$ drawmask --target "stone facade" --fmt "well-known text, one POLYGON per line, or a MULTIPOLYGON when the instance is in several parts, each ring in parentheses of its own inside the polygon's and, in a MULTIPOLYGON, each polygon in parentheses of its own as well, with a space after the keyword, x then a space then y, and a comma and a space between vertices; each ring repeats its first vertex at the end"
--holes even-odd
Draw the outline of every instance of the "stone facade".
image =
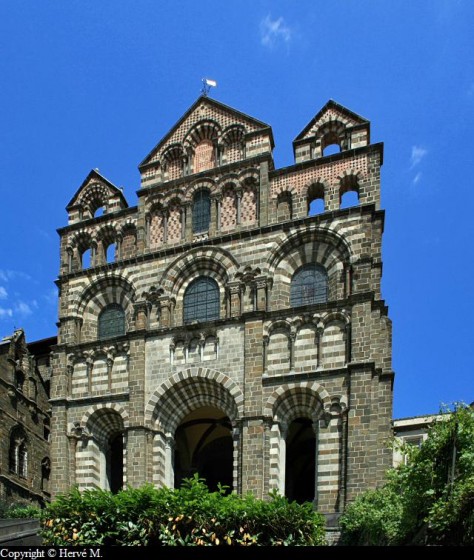
POLYGON ((27 344, 23 330, 17 330, 10 336, 0 340, 0 499, 7 502, 31 502, 41 505, 50 499, 50 422, 49 387, 51 373, 50 366, 50 350, 56 339, 54 338, 27 344))
POLYGON ((52 389, 52 487, 58 493, 77 483, 79 488, 137 486, 147 481, 172 487, 196 471, 213 487, 220 481, 236 492, 251 492, 261 499, 275 489, 298 501, 311 500, 325 514, 337 513, 361 491, 378 483, 393 460, 384 443, 391 435, 393 373, 391 367, 391 324, 380 290, 382 268, 381 247, 385 213, 380 208, 380 172, 384 145, 370 143, 370 122, 330 100, 294 140, 295 165, 275 170, 272 156, 273 138, 270 126, 209 98, 201 96, 140 164, 141 182, 137 207, 129 207, 121 191, 97 172, 91 171, 67 207, 69 223, 59 231, 61 241, 59 331, 54 355, 52 389), (338 145, 340 152, 325 156, 329 145, 338 145), (346 194, 355 197, 354 205, 344 208, 346 194))

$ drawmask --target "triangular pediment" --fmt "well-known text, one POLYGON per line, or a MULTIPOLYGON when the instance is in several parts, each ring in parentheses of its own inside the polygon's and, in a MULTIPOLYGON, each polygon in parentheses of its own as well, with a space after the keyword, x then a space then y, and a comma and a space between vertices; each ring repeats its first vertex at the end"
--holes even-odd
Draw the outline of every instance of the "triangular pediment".
POLYGON ((313 137, 322 126, 331 121, 338 121, 344 124, 345 128, 349 128, 360 125, 368 125, 369 121, 361 116, 353 112, 332 100, 329 100, 325 105, 298 135, 293 142, 296 142, 313 137))
POLYGON ((85 193, 89 191, 93 188, 97 189, 98 188, 102 191, 102 195, 107 198, 118 197, 124 208, 128 207, 128 205, 121 189, 116 186, 103 176, 96 170, 91 170, 68 204, 66 208, 68 211, 75 206, 81 203, 85 193))
POLYGON ((267 124, 206 96, 200 96, 197 100, 171 129, 150 152, 139 165, 140 168, 151 162, 160 160, 162 154, 166 152, 170 147, 178 145, 185 147, 186 143, 191 138, 193 129, 199 124, 208 122, 218 130, 219 134, 223 134, 232 127, 240 127, 245 135, 257 133, 260 131, 268 131, 271 138, 271 143, 273 148, 273 140, 271 127, 267 124))

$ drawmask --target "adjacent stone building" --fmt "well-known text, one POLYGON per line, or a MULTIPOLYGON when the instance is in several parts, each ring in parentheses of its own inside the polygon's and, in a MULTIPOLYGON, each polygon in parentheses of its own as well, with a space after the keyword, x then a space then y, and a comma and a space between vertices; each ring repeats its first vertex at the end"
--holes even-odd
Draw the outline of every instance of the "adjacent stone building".
POLYGON ((173 487, 197 471, 213 489, 220 481, 232 490, 262 498, 275 489, 298 501, 312 500, 319 510, 329 514, 340 512, 359 492, 380 482, 393 457, 385 442, 391 435, 392 394, 391 325, 380 289, 382 269, 381 246, 385 212, 380 208, 380 173, 384 145, 370 142, 370 122, 330 100, 293 141, 295 165, 276 170, 272 159, 273 135, 269 125, 202 95, 140 164, 141 183, 137 207, 129 207, 121 190, 95 171, 91 171, 68 204, 69 224, 59 230, 61 241, 59 331, 54 356, 52 394, 52 486, 56 494, 76 483, 81 489, 97 487, 119 490, 124 484, 136 486, 146 482, 173 487))
POLYGON ((27 344, 24 332, 20 329, 0 341, 0 500, 7 503, 22 502, 32 502, 42 506, 50 497, 50 422, 49 387, 51 373, 50 366, 50 350, 56 339, 52 338, 27 344))

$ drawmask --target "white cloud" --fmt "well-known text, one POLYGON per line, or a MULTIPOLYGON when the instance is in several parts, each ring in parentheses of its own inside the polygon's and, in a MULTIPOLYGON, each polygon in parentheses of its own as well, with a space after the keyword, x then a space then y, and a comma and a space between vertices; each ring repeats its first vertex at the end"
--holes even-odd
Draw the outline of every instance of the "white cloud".
POLYGON ((16 304, 16 312, 21 315, 26 316, 31 315, 33 312, 31 308, 27 303, 21 301, 16 304))
POLYGON ((11 280, 17 279, 20 278, 26 280, 32 280, 32 277, 26 273, 20 271, 10 270, 4 270, 0 269, 0 281, 7 282, 11 280))
POLYGON ((7 292, 4 287, 0 286, 0 299, 6 299, 8 295, 7 292))
POLYGON ((413 184, 416 185, 420 180, 422 176, 422 173, 420 172, 418 172, 414 178, 413 180, 413 184))
POLYGON ((11 309, 5 308, 1 308, 0 306, 0 318, 5 317, 12 317, 13 313, 11 309))
POLYGON ((292 31, 286 24, 282 16, 273 20, 269 14, 260 22, 261 43, 264 47, 273 48, 278 41, 283 41, 285 44, 289 44, 292 36, 292 31))
POLYGON ((411 159, 411 168, 412 168, 419 164, 423 158, 427 155, 428 151, 424 148, 420 146, 412 146, 411 159))

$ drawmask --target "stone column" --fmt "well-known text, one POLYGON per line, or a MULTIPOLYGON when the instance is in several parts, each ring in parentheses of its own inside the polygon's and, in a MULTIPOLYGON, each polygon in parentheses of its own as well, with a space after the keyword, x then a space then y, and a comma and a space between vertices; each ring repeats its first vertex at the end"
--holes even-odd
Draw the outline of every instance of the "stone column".
POLYGON ((316 328, 317 350, 317 368, 319 369, 323 367, 322 351, 323 349, 323 339, 324 327, 322 323, 319 323, 316 328))
POLYGON ((185 208, 181 206, 180 209, 181 232, 181 240, 184 241, 186 236, 186 213, 185 208))
POLYGON ((347 462, 347 447, 348 443, 347 439, 348 425, 348 410, 346 409, 341 412, 341 422, 340 445, 340 472, 339 491, 338 508, 339 512, 343 512, 346 504, 346 488, 347 480, 346 482, 347 462))
POLYGON ((186 237, 186 241, 192 241, 193 236, 192 227, 192 208, 190 203, 189 203, 185 205, 185 225, 186 237))
POLYGON ((236 206, 237 204, 236 213, 236 225, 240 227, 241 221, 241 206, 242 190, 243 189, 239 188, 235 190, 236 198, 236 206))
POLYGON ((283 496, 285 495, 286 477, 286 440, 288 432, 288 424, 281 422, 279 427, 280 431, 279 461, 279 484, 278 489, 279 493, 283 496))
POLYGON ((269 336, 264 334, 263 339, 263 372, 266 373, 267 369, 268 348, 269 342, 269 336))
POLYGON ((352 268, 350 263, 345 263, 344 266, 344 297, 347 298, 351 295, 352 291, 352 268))
POLYGON ((241 312, 241 288, 240 283, 234 282, 236 283, 229 283, 228 288, 230 300, 230 317, 236 317, 240 316, 241 312))
POLYGON ((210 213, 209 232, 209 236, 213 236, 218 230, 217 220, 218 220, 215 196, 211 196, 213 197, 210 197, 210 213))
POLYGON ((260 183, 259 188, 257 193, 258 197, 259 205, 259 224, 261 227, 266 225, 269 223, 268 208, 270 197, 270 192, 269 171, 267 162, 260 162, 260 183))
POLYGON ((151 223, 152 218, 150 214, 148 212, 145 217, 145 240, 144 248, 150 249, 151 223))
POLYGON ((241 469, 241 428, 240 423, 233 426, 232 432, 233 452, 233 486, 232 490, 240 495, 242 492, 241 469))
POLYGON ((267 311, 267 279, 262 277, 256 279, 254 284, 254 288, 256 291, 256 311, 267 311))
POLYGON ((351 325, 349 322, 345 327, 345 365, 346 365, 351 362, 351 325))
POLYGON ((148 305, 146 301, 141 301, 134 304, 135 326, 135 331, 147 330, 148 314, 148 305))
POLYGON ((168 209, 164 209, 162 214, 163 218, 163 244, 166 244, 168 239, 168 217, 169 213, 168 209))
POLYGON ((164 296, 159 298, 158 303, 160 311, 160 327, 167 328, 171 326, 171 304, 169 296, 164 296))
POLYGON ((165 485, 169 488, 174 488, 174 456, 175 442, 173 437, 171 434, 167 434, 166 438, 165 449, 165 485))

